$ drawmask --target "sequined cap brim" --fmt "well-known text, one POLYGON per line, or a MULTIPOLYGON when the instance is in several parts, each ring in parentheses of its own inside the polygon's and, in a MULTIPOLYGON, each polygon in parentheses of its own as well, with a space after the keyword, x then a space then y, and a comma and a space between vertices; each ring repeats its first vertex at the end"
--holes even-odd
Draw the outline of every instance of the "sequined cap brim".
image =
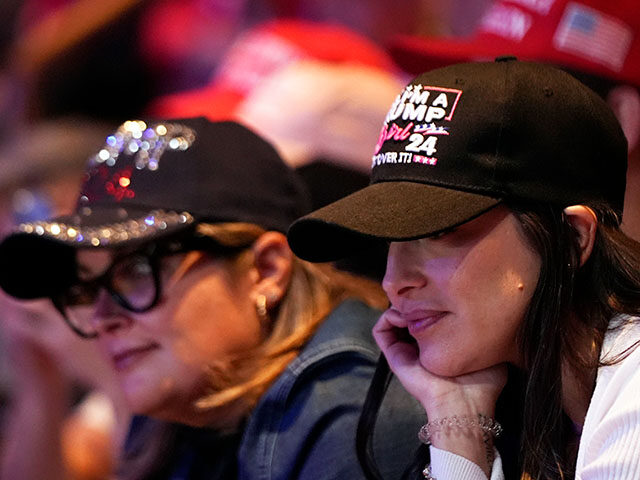
POLYGON ((95 208, 76 214, 51 220, 26 223, 19 226, 16 232, 6 238, 0 245, 0 286, 9 294, 17 298, 28 299, 54 297, 74 282, 77 271, 75 253, 78 248, 124 248, 174 234, 186 229, 198 222, 191 213, 160 210, 149 211, 145 214, 135 210, 95 208), (120 221, 104 222, 118 217, 120 221))
MULTIPOLYGON (((93 225, 87 221, 91 215, 75 215, 47 221, 38 221, 21 224, 18 228, 18 232, 37 235, 80 247, 115 247, 127 242, 138 241, 143 241, 159 235, 165 235, 181 229, 195 221, 194 217, 187 212, 179 212, 159 210, 155 210, 141 216, 135 216, 127 215, 121 222, 104 223, 93 225)), ((104 218, 103 214, 98 218, 104 218)))

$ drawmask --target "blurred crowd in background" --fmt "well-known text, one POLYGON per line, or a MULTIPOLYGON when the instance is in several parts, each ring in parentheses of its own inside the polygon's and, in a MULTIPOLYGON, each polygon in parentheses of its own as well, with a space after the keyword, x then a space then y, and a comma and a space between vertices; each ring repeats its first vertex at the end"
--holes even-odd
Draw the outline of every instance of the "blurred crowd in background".
MULTIPOLYGON (((371 156, 386 110, 413 72, 407 57, 416 62, 415 70, 422 70, 418 55, 408 48, 398 51, 400 37, 462 38, 472 36, 488 8, 495 3, 534 5, 554 3, 549 1, 491 2, 487 0, 349 0, 2 0, 0 8, 0 236, 19 223, 73 209, 83 164, 101 146, 107 133, 128 118, 204 116, 214 119, 237 118, 273 142, 285 159, 307 179, 316 208, 367 184, 371 156)), ((44 300, 18 304, 3 294, 0 298, 0 393, 1 411, 19 403, 16 392, 27 395, 19 383, 28 370, 15 374, 12 364, 50 371, 52 385, 69 392, 69 435, 75 439, 64 456, 79 478, 98 478, 110 468, 107 458, 89 466, 81 449, 100 452, 100 442, 121 441, 123 432, 112 430, 127 424, 117 418, 124 417, 108 366, 49 311, 50 307, 44 300), (97 435, 83 443, 74 426, 87 417, 97 435), (86 401, 86 391, 95 393, 86 401)), ((630 139, 639 136, 640 109, 637 95, 625 98, 623 111, 638 120, 626 129, 630 139)), ((365 275, 380 276, 382 264, 359 265, 365 275)), ((1 442, 0 456, 12 447, 1 442)))

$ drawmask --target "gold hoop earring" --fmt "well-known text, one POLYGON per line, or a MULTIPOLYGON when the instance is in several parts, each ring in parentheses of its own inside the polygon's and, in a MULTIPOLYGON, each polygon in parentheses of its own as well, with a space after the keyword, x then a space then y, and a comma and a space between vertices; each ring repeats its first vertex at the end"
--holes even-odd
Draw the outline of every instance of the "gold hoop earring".
POLYGON ((267 303, 267 297, 263 294, 259 294, 256 299, 256 311, 258 316, 261 320, 265 320, 268 318, 267 303))

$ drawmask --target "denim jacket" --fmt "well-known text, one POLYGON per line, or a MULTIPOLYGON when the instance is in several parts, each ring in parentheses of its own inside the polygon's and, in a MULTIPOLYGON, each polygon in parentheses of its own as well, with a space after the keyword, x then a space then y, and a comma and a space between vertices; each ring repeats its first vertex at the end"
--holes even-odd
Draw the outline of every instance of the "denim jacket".
MULTIPOLYGON (((345 479, 365 479, 355 453, 355 433, 361 410, 380 352, 372 337, 371 330, 381 313, 356 300, 348 300, 339 305, 326 319, 296 359, 292 361, 260 401, 248 420, 242 439, 239 454, 239 478, 244 480, 345 479)), ((418 444, 417 432, 425 420, 424 410, 394 379, 385 398, 374 435, 374 452, 385 479, 398 479, 411 459, 418 444)))

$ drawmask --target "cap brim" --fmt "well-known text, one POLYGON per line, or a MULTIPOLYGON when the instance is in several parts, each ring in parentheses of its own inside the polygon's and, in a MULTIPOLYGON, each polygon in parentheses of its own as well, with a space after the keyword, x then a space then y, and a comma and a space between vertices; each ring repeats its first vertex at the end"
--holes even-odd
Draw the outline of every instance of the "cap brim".
POLYGON ((567 69, 607 78, 620 82, 627 82, 638 86, 638 76, 626 71, 616 71, 590 59, 553 48, 547 48, 538 42, 534 43, 515 42, 490 33, 478 33, 471 37, 458 39, 454 38, 424 37, 408 35, 396 35, 389 41, 388 50, 395 62, 407 73, 417 75, 427 71, 457 63, 473 61, 491 61, 500 56, 514 56, 521 60, 551 63, 567 69))
POLYGON ((203 88, 171 94, 154 99, 147 108, 148 115, 160 118, 180 118, 204 116, 213 121, 231 120, 235 118, 235 112, 245 97, 246 93, 214 84, 203 88))
POLYGON ((412 182, 394 181, 376 183, 301 218, 292 224, 288 232, 288 241, 295 254, 303 259, 314 262, 334 261, 349 256, 382 241, 406 241, 433 235, 466 222, 485 212, 500 203, 501 199, 458 190, 412 182))
POLYGON ((50 297, 66 289, 75 279, 76 274, 75 251, 79 248, 123 248, 132 247, 138 244, 172 235, 189 228, 196 223, 195 217, 185 212, 150 211, 147 209, 93 207, 83 215, 74 215, 58 217, 54 219, 23 224, 18 232, 10 235, 0 243, 0 287, 7 293, 17 298, 28 299, 50 297))
POLYGON ((75 251, 72 247, 41 236, 24 233, 17 233, 9 236, 0 245, 0 287, 11 296, 22 299, 30 299, 50 297, 59 293, 67 286, 71 284, 75 274, 75 251))
POLYGON ((419 74, 429 70, 446 66, 455 63, 470 61, 492 60, 498 56, 519 53, 509 50, 510 44, 503 39, 488 37, 478 38, 471 40, 448 38, 421 37, 406 35, 398 35, 391 40, 388 48, 391 55, 399 66, 408 73, 419 74))

